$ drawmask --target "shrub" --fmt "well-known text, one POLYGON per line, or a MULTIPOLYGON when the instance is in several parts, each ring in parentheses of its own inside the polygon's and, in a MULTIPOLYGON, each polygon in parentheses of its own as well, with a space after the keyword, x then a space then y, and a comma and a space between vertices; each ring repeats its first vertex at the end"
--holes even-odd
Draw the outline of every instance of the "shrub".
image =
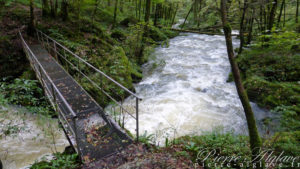
POLYGON ((34 163, 30 168, 33 169, 38 169, 53 168, 68 169, 72 169, 79 168, 80 164, 78 159, 78 155, 76 154, 71 154, 58 153, 54 154, 54 159, 48 162, 49 161, 43 160, 44 161, 34 163))

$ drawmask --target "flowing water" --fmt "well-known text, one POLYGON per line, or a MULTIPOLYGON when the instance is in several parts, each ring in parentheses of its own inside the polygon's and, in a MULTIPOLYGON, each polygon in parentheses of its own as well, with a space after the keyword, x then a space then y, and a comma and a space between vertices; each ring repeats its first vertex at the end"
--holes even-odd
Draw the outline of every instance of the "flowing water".
MULTIPOLYGON (((233 82, 228 83, 226 82, 231 69, 227 54, 225 40, 224 36, 216 36, 185 33, 170 40, 169 47, 158 47, 149 62, 143 66, 143 80, 135 86, 137 94, 143 99, 140 103, 140 133, 155 134, 156 140, 162 142, 166 136, 170 138, 185 135, 199 134, 213 130, 232 131, 238 134, 247 134, 247 128, 245 116, 235 86, 233 82)), ((256 104, 251 103, 259 123, 265 117, 269 116, 269 112, 262 110, 256 104)), ((125 125, 132 133, 135 133, 135 119, 127 118, 125 125)), ((239 43, 238 39, 233 38, 233 44, 236 48, 239 43)), ((131 104, 135 101, 128 97, 127 104, 131 104)), ((259 129, 263 131, 261 124, 259 129)))
POLYGON ((4 169, 12 169, 27 168, 26 166, 33 164, 36 160, 46 155, 50 155, 54 152, 62 152, 67 145, 68 147, 68 143, 62 131, 59 129, 57 120, 54 120, 40 116, 32 114, 26 110, 20 108, 12 107, 4 107, 0 106, 0 159, 3 163, 4 169))

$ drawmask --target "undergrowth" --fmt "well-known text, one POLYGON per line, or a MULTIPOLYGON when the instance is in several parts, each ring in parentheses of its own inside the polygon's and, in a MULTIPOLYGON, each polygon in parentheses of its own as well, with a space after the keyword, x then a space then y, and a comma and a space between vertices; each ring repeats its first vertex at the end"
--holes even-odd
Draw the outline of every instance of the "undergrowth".
POLYGON ((55 153, 57 154, 53 154, 53 156, 54 156, 52 160, 48 161, 45 159, 43 159, 39 162, 34 163, 30 168, 31 169, 53 169, 57 168, 64 169, 73 169, 80 168, 80 163, 77 154, 55 153))

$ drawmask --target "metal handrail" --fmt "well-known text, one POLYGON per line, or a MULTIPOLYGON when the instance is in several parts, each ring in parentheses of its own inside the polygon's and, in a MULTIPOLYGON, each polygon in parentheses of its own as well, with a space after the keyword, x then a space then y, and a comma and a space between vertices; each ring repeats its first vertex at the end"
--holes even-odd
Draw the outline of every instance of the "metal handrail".
POLYGON ((123 112, 123 110, 128 114, 134 119, 136 120, 136 138, 138 141, 139 137, 139 108, 138 104, 141 99, 134 93, 104 73, 83 59, 55 40, 39 30, 36 30, 38 40, 40 41, 49 52, 51 52, 49 48, 51 48, 55 54, 55 56, 59 56, 58 55, 62 58, 69 64, 77 71, 82 75, 94 86, 98 89, 104 94, 111 100, 119 106, 122 112, 123 112), (123 107, 124 106, 117 101, 105 91, 102 84, 103 82, 102 77, 106 78, 108 80, 122 89, 130 95, 134 97, 136 99, 135 106, 135 118, 130 112, 130 111, 123 107), (101 87, 97 85, 95 81, 94 81, 81 71, 79 67, 80 63, 78 62, 81 62, 96 72, 100 74, 101 82, 101 87), (78 60, 77 65, 77 66, 72 63, 72 61, 69 61, 66 56, 66 52, 67 52, 77 60, 78 60), (60 54, 58 47, 60 47, 64 54, 60 54), (45 46, 45 44, 47 44, 47 49, 45 46))
POLYGON ((131 91, 125 87, 121 84, 116 81, 107 75, 103 72, 96 68, 92 65, 74 53, 64 46, 44 33, 38 30, 35 30, 46 37, 61 47, 72 55, 76 58, 78 59, 93 69, 97 72, 101 74, 109 80, 120 87, 124 90, 128 92, 129 94, 134 96, 140 100, 142 100, 141 98, 131 91))
MULTIPOLYGON (((38 60, 29 47, 25 41, 20 31, 19 30, 19 35, 22 41, 23 46, 29 51, 31 55, 35 60, 39 67, 42 71, 45 76, 46 76, 47 80, 49 80, 50 83, 54 89, 58 94, 60 98, 61 98, 63 103, 67 106, 67 109, 71 112, 73 117, 76 117, 77 116, 63 96, 57 88, 53 81, 52 80, 44 69, 40 62, 38 60)), ((41 73, 40 71, 39 73, 41 73)))
MULTIPOLYGON (((36 72, 38 78, 41 82, 45 90, 45 92, 51 103, 55 110, 59 109, 60 110, 59 112, 62 117, 68 125, 72 133, 74 134, 76 142, 78 143, 77 130, 76 120, 78 117, 71 107, 70 105, 65 99, 59 90, 56 86, 43 67, 34 54, 31 50, 28 45, 24 39, 20 30, 19 30, 18 34, 19 34, 22 44, 24 51, 28 57, 29 61, 33 68, 36 72), (72 121, 74 125, 74 130, 70 125, 68 120, 63 113, 61 109, 58 105, 58 102, 56 98, 55 92, 57 93, 60 100, 67 109, 67 111, 71 113, 71 115, 72 121), (51 87, 51 92, 49 88, 45 83, 45 79, 44 81, 43 76, 45 76, 47 81, 50 83, 51 87), (38 65, 38 70, 36 70, 38 65), (50 95, 51 97, 48 96, 50 95)), ((81 151, 79 147, 74 147, 77 152, 81 158, 81 151)), ((72 141, 71 143, 70 141, 70 145, 73 145, 72 141)))

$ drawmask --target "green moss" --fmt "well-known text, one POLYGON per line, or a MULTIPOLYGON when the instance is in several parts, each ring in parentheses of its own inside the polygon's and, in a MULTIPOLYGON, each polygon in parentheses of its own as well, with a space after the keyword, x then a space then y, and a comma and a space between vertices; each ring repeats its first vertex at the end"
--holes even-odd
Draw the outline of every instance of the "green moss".
POLYGON ((291 50, 290 51, 291 46, 295 46, 296 40, 299 35, 291 32, 285 32, 281 34, 269 35, 268 47, 264 46, 258 42, 252 45, 251 50, 244 50, 242 54, 236 59, 242 74, 244 85, 250 99, 251 100, 256 102, 261 106, 267 108, 280 115, 280 127, 285 131, 292 131, 299 130, 300 124, 300 86, 299 82, 300 76, 300 54, 291 50))
POLYGON ((131 16, 126 18, 120 22, 120 25, 128 27, 130 24, 137 24, 138 22, 138 20, 134 17, 131 16))
POLYGON ((231 71, 228 77, 227 82, 233 82, 234 81, 232 72, 231 71))
MULTIPOLYGON (((230 156, 234 155, 243 157, 240 159, 242 160, 246 159, 250 160, 251 158, 251 153, 250 148, 249 141, 247 136, 240 136, 234 135, 231 133, 224 134, 216 132, 212 132, 212 133, 205 134, 200 136, 186 136, 179 138, 175 141, 175 143, 184 145, 184 150, 190 153, 192 157, 192 159, 195 163, 197 159, 201 161, 205 157, 198 156, 200 151, 206 151, 208 152, 216 150, 217 151, 215 155, 224 156, 230 156)), ((207 162, 212 162, 212 161, 215 156, 211 155, 206 161, 207 162)), ((241 162, 243 162, 238 160, 237 163, 241 162)))
POLYGON ((155 41, 163 41, 167 39, 168 39, 168 35, 167 37, 163 32, 158 29, 160 28, 155 27, 151 27, 149 31, 149 37, 155 41))
POLYGON ((269 143, 273 145, 272 146, 275 150, 276 152, 280 152, 284 151, 285 154, 293 155, 294 156, 298 156, 300 153, 300 148, 299 144, 300 140, 300 131, 296 131, 292 132, 280 132, 275 134, 272 138, 269 143))
POLYGON ((162 31, 168 38, 172 38, 178 36, 179 34, 180 33, 176 31, 172 31, 168 29, 160 29, 160 31, 162 31))
POLYGON ((125 35, 124 31, 121 30, 121 29, 117 29, 113 31, 111 35, 112 38, 122 41, 126 39, 126 35, 125 35))
POLYGON ((300 86, 298 84, 294 83, 288 83, 270 82, 258 76, 248 77, 244 84, 248 94, 249 98, 257 102, 262 106, 269 108, 273 108, 277 106, 284 105, 294 105, 298 103, 300 98, 299 93, 300 86))
POLYGON ((237 60, 240 68, 247 78, 248 77, 254 75, 261 76, 265 79, 269 81, 280 81, 284 82, 289 81, 296 81, 300 79, 300 54, 294 54, 289 51, 282 50, 266 49, 258 48, 258 49, 254 48, 249 51, 245 51, 237 60))

